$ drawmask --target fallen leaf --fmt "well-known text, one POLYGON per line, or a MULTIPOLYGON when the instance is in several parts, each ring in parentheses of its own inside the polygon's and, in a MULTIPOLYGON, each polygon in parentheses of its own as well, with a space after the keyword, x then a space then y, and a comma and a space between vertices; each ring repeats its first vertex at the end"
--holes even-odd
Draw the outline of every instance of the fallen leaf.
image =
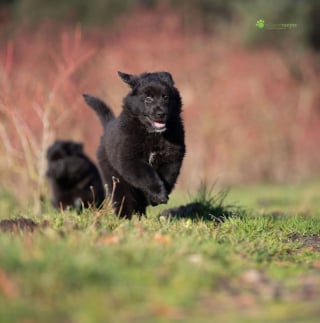
POLYGON ((9 298, 13 298, 17 295, 18 291, 16 284, 8 275, 6 272, 0 269, 0 293, 9 298))
POLYGON ((172 320, 180 320, 178 321, 185 319, 185 316, 182 311, 177 308, 164 304, 157 304, 159 305, 155 305, 153 309, 151 310, 154 315, 158 317, 164 318, 172 320))
POLYGON ((248 284, 257 284, 262 282, 263 281, 263 277, 261 273, 258 270, 254 269, 249 269, 244 272, 243 273, 241 277, 244 282, 248 284))
POLYGON ((159 243, 162 244, 166 244, 170 243, 170 237, 166 236, 167 235, 163 235, 160 233, 156 233, 154 236, 154 240, 159 243))
POLYGON ((189 256, 188 259, 191 263, 198 264, 203 262, 203 258, 201 254, 193 254, 189 256))
POLYGON ((104 237, 99 240, 99 244, 106 245, 118 244, 120 240, 119 236, 115 235, 109 235, 104 237))
POLYGON ((236 300, 238 307, 243 308, 250 308, 255 305, 256 305, 256 298, 252 295, 248 295, 248 294, 246 295, 238 295, 240 296, 236 297, 236 300))

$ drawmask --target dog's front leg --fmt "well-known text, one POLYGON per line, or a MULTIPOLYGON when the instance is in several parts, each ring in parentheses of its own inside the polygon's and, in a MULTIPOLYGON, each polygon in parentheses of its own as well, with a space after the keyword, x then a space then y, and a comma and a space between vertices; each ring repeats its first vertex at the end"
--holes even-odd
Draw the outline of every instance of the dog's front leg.
POLYGON ((175 162, 167 163, 161 165, 158 170, 158 173, 165 185, 168 195, 171 192, 177 180, 178 176, 179 175, 182 162, 182 159, 175 162))
POLYGON ((123 162, 119 171, 119 172, 125 180, 133 186, 145 192, 149 200, 150 204, 155 205, 167 203, 168 199, 168 193, 164 183, 159 176, 155 170, 147 163, 143 161, 132 161, 128 162, 123 162))

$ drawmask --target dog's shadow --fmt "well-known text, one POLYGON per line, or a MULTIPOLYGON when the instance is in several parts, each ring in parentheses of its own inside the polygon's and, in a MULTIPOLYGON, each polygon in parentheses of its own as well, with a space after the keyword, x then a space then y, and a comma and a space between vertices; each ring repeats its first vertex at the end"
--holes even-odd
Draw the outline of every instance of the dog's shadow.
POLYGON ((188 203, 188 204, 163 210, 159 215, 159 217, 164 217, 174 219, 190 219, 194 221, 208 221, 220 223, 232 217, 243 217, 243 209, 238 206, 224 203, 225 199, 227 195, 227 191, 220 192, 214 196, 212 193, 212 189, 208 191, 207 186, 202 186, 199 191, 198 197, 195 198, 194 202, 188 203))

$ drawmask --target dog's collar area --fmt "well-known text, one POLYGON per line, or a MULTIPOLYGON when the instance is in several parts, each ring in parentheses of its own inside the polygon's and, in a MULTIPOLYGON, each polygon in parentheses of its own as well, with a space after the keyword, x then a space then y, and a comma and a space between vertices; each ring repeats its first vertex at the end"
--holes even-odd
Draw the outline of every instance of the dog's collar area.
POLYGON ((165 132, 167 129, 166 127, 160 128, 162 129, 157 129, 153 127, 151 129, 147 129, 148 134, 149 133, 153 133, 156 134, 165 132))
POLYGON ((168 129, 164 126, 163 128, 159 129, 154 129, 154 132, 159 133, 161 133, 167 130, 168 129))

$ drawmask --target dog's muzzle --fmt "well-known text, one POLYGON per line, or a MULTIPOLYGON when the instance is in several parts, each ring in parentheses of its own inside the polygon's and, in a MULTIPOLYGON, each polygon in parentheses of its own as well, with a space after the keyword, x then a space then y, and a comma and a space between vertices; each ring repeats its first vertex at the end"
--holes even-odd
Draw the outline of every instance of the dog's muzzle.
POLYGON ((151 118, 148 115, 147 119, 152 128, 151 132, 155 132, 160 133, 166 131, 166 121, 164 120, 155 120, 151 118))
POLYGON ((156 133, 157 132, 164 132, 166 129, 166 123, 164 122, 152 121, 152 125, 156 133))

